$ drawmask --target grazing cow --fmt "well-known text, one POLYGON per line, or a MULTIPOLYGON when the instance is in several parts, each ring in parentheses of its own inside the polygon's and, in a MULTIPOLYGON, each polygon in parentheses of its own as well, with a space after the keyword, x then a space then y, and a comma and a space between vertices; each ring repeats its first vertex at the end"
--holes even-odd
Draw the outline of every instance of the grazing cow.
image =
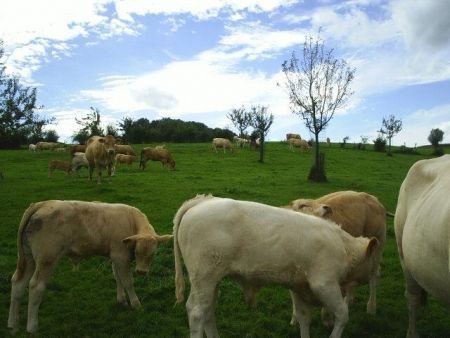
POLYGON ((116 144, 115 146, 115 150, 116 154, 120 154, 131 155, 136 156, 136 154, 132 146, 128 145, 122 145, 116 144))
POLYGON ((89 179, 92 180, 92 174, 95 167, 97 170, 97 183, 100 184, 101 182, 102 169, 107 168, 108 177, 110 178, 112 173, 112 169, 114 165, 115 155, 115 139, 112 135, 108 135, 104 137, 96 136, 91 137, 88 141, 85 153, 89 164, 89 179))
POLYGON ((75 144, 70 147, 70 153, 72 157, 73 157, 75 153, 79 152, 84 153, 86 149, 86 145, 79 144, 75 144))
POLYGON ((300 150, 305 151, 309 151, 310 147, 311 148, 307 141, 305 140, 293 138, 290 138, 288 141, 289 147, 293 152, 294 150, 294 148, 300 148, 300 150))
POLYGON ((29 151, 34 152, 36 152, 36 145, 34 144, 29 144, 29 151))
MULTIPOLYGON (((367 306, 367 312, 371 314, 376 314, 376 290, 377 278, 379 274, 379 264, 381 260, 385 242, 386 242, 386 211, 384 207, 375 196, 363 192, 347 191, 338 191, 321 197, 315 200, 311 199, 298 199, 291 202, 288 207, 293 210, 321 217, 332 221, 340 225, 343 230, 355 237, 363 236, 368 238, 375 237, 380 243, 374 255, 377 264, 371 272, 369 280, 370 294, 367 306)), ((352 289, 346 290, 346 300, 351 303, 353 296, 352 289)))
POLYGON ((235 136, 233 139, 234 143, 241 148, 242 148, 247 144, 250 142, 246 139, 244 138, 242 138, 235 136))
POLYGON ((37 142, 36 145, 36 150, 40 151, 45 150, 53 150, 59 147, 60 147, 60 143, 54 142, 37 142))
POLYGON ((172 157, 168 150, 163 146, 158 146, 156 147, 147 147, 142 149, 141 152, 140 163, 140 167, 143 171, 146 167, 147 160, 156 161, 160 161, 163 167, 173 169, 175 168, 175 162, 172 157))
POLYGON ((78 177, 79 175, 79 170, 83 167, 89 169, 89 164, 87 160, 86 156, 84 152, 75 152, 72 158, 71 164, 72 168, 72 172, 78 173, 77 174, 78 177))
POLYGON ((58 169, 59 170, 65 171, 68 174, 70 174, 72 170, 72 166, 70 161, 58 160, 50 160, 48 164, 48 177, 50 177, 54 170, 58 169))
POLYGON ((416 328, 416 319, 418 306, 423 305, 427 295, 431 295, 447 305, 450 305, 450 260, 449 256, 450 248, 450 201, 449 197, 450 185, 450 154, 438 158, 418 161, 410 169, 400 189, 394 222, 395 226, 395 233, 400 260, 406 283, 406 289, 405 293, 407 300, 409 319, 407 337, 419 337, 416 328))
POLYGON ((132 163, 136 160, 137 157, 133 155, 117 154, 116 153, 115 162, 116 160, 116 165, 122 163, 127 164, 128 168, 131 168, 132 163))
POLYGON ((228 148, 231 152, 233 152, 233 146, 229 139, 223 138, 213 138, 212 144, 212 148, 214 149, 217 154, 217 148, 222 148, 224 152, 225 153, 228 148))
POLYGON ((126 290, 130 304, 134 308, 139 308, 141 304, 134 290, 131 267, 131 260, 136 257, 136 272, 148 272, 159 242, 168 241, 173 235, 158 235, 144 214, 135 208, 124 204, 114 204, 95 202, 50 200, 32 204, 24 213, 18 231, 18 256, 17 267, 12 279, 11 298, 8 327, 16 331, 19 324, 19 309, 21 300, 29 282, 29 303, 28 308, 27 331, 31 333, 36 332, 38 328, 38 311, 45 289, 59 258, 65 254, 76 262, 84 256, 98 255, 110 257, 117 286, 117 299, 119 303, 127 304, 126 290))
POLYGON ((372 255, 378 246, 378 240, 352 236, 330 221, 285 209, 257 203, 202 195, 185 202, 176 213, 174 220, 174 245, 176 298, 178 304, 184 300, 184 280, 181 260, 183 259, 190 278, 190 293, 186 306, 188 314, 191 337, 202 337, 204 331, 208 337, 218 337, 215 319, 214 308, 217 301, 218 285, 223 278, 228 276, 240 283, 245 293, 250 289, 270 284, 278 284, 291 290, 294 296, 297 318, 300 324, 301 338, 309 337, 309 326, 311 319, 311 307, 316 304, 322 304, 334 313, 336 319, 331 337, 340 337, 348 318, 348 307, 342 296, 341 288, 363 277, 365 270, 369 271, 375 263, 372 255))
POLYGON ((299 134, 291 133, 287 133, 286 136, 286 141, 289 141, 289 139, 301 139, 301 136, 299 134))

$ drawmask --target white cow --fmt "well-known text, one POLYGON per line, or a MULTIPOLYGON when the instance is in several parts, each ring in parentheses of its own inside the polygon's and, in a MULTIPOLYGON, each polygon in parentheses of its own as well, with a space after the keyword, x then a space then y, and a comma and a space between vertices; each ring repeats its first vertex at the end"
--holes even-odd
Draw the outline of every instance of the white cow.
POLYGON ((36 152, 36 145, 34 144, 29 144, 29 151, 34 152, 36 152))
POLYGON ((406 290, 405 294, 407 299, 409 316, 408 337, 417 337, 416 324, 417 306, 423 302, 424 296, 428 293, 450 306, 450 209, 450 154, 435 159, 418 161, 410 169, 400 189, 395 218, 395 232, 397 245, 406 283, 406 290))
POLYGON ((223 148, 224 154, 228 148, 231 152, 233 152, 233 146, 229 139, 223 138, 213 138, 212 145, 212 147, 215 151, 217 154, 217 148, 223 148))
POLYGON ((29 282, 27 331, 31 333, 36 332, 38 328, 38 311, 47 284, 58 261, 62 256, 67 255, 76 263, 81 257, 95 255, 111 257, 114 276, 117 284, 117 302, 127 304, 126 290, 130 304, 134 308, 140 308, 141 304, 134 290, 131 268, 131 260, 136 259, 136 272, 148 272, 159 242, 170 240, 172 235, 158 235, 144 214, 137 209, 124 204, 114 204, 95 202, 50 200, 32 204, 24 213, 18 231, 18 256, 17 267, 11 280, 11 299, 8 325, 13 331, 18 330, 20 301, 24 295, 29 282))
POLYGON ((174 219, 175 280, 177 304, 184 300, 184 280, 181 259, 183 257, 189 276, 191 285, 189 298, 186 304, 188 313, 191 337, 203 337, 203 331, 209 337, 218 337, 214 312, 219 282, 227 275, 240 283, 246 292, 267 284, 276 284, 286 287, 292 291, 302 338, 309 337, 309 326, 311 319, 311 306, 321 303, 335 315, 334 329, 330 337, 340 337, 348 318, 348 307, 342 296, 341 289, 348 283, 361 278, 371 270, 374 263, 373 254, 378 245, 377 239, 355 238, 330 221, 285 209, 257 203, 201 195, 187 201, 180 207, 174 219))

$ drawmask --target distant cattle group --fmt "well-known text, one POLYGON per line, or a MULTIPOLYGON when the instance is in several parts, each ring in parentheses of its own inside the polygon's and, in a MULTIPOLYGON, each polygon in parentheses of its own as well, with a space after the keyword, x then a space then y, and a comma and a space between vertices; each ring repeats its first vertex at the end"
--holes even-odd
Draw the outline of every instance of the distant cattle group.
MULTIPOLYGON (((111 260, 118 302, 140 309, 141 303, 134 289, 131 264, 134 260, 137 272, 148 272, 159 243, 173 239, 175 299, 177 303, 185 302, 185 271, 189 277, 190 285, 186 307, 191 337, 218 337, 215 311, 218 301, 218 285, 227 276, 241 285, 247 304, 254 307, 260 288, 266 285, 278 285, 290 291, 292 303, 291 324, 299 324, 301 338, 309 337, 313 307, 322 307, 322 322, 332 328, 331 337, 340 337, 349 319, 349 307, 353 302, 356 286, 369 285, 366 312, 373 315, 377 312, 376 290, 386 239, 386 210, 377 197, 368 193, 346 190, 333 192, 315 199, 300 197, 283 206, 272 206, 260 203, 200 194, 182 203, 174 213, 172 234, 159 235, 141 211, 129 205, 95 202, 50 200, 33 203, 24 211, 17 234, 18 255, 17 266, 11 281, 11 299, 7 326, 14 331, 18 329, 20 302, 29 286, 27 332, 34 333, 38 330, 38 310, 47 284, 60 257, 66 254, 75 265, 82 256, 107 255, 111 260)), ((450 305, 449 235, 450 201, 448 194, 450 187, 450 154, 436 159, 419 161, 412 166, 401 186, 394 220, 396 241, 406 284, 409 317, 408 336, 417 338, 416 321, 418 308, 427 292, 450 305)), ((100 184, 104 173, 110 178, 118 164, 125 164, 129 167, 138 159, 132 145, 118 145, 113 135, 91 137, 85 147, 71 146, 71 160, 51 160, 48 165, 48 177, 56 170, 77 174, 81 167, 88 168, 91 181, 95 171, 100 184)), ((139 168, 145 170, 148 161, 159 161, 163 168, 175 169, 175 161, 165 145, 141 148, 139 168)), ((214 138, 211 144, 213 151, 233 152, 233 143, 225 138, 214 138)), ((290 147, 309 149, 309 144, 297 134, 288 133, 285 138, 290 147)), ((38 150, 53 150, 62 146, 45 147, 41 144, 38 150)), ((29 148, 30 152, 38 149, 39 143, 29 148)), ((235 139, 234 144, 240 146, 240 140, 235 139)))

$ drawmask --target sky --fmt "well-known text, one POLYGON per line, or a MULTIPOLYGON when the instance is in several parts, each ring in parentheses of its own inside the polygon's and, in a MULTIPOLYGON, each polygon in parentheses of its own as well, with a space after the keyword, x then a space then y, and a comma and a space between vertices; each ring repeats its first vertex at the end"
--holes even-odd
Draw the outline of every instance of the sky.
POLYGON ((448 0, 355 0, 343 1, 321 0, 168 0, 0 0, 0 35, 5 53, 4 60, 8 74, 19 76, 23 84, 37 88, 38 103, 43 106, 38 115, 55 118, 55 123, 47 128, 56 130, 61 141, 72 142, 71 137, 80 127, 74 119, 86 116, 92 106, 100 111, 103 126, 115 125, 127 116, 135 120, 143 117, 152 120, 168 117, 205 123, 209 127, 229 128, 237 133, 227 115, 233 109, 255 105, 268 106, 275 119, 268 135, 269 141, 282 140, 288 132, 299 133, 305 140, 314 136, 307 130, 301 117, 292 113, 283 80, 281 65, 294 51, 300 56, 306 35, 320 36, 335 58, 344 60, 357 71, 351 85, 353 93, 346 106, 337 111, 320 138, 340 142, 348 135, 350 142, 359 143, 362 137, 368 137, 370 142, 377 137, 383 118, 392 114, 402 121, 404 127, 392 140, 393 144, 411 146, 430 144, 427 139, 432 128, 444 130, 444 143, 450 143, 450 4, 448 0))

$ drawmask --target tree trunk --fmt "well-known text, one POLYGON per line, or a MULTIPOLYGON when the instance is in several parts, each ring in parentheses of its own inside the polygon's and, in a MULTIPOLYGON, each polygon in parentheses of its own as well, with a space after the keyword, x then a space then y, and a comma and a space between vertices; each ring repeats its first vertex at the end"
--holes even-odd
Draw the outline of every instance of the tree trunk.
POLYGON ((259 161, 260 163, 264 163, 264 149, 265 141, 264 136, 263 134, 260 138, 260 156, 259 161))
POLYGON ((324 170, 325 162, 325 155, 324 153, 320 153, 319 148, 319 144, 318 133, 315 133, 315 161, 309 172, 308 179, 309 180, 317 182, 327 182, 327 178, 325 174, 325 168, 324 170))

